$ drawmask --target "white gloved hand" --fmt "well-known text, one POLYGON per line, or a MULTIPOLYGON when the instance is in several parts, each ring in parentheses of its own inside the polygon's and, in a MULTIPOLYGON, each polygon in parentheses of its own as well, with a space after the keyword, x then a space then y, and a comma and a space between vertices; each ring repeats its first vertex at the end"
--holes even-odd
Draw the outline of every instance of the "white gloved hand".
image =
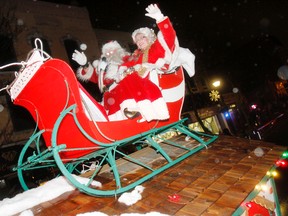
POLYGON ((87 64, 87 59, 86 55, 82 52, 80 52, 77 50, 76 49, 72 55, 72 59, 78 63, 79 65, 83 66, 87 64))
POLYGON ((150 4, 146 9, 147 12, 149 12, 144 15, 152 18, 156 20, 157 21, 161 21, 159 20, 163 19, 164 16, 161 11, 158 7, 157 4, 150 4))

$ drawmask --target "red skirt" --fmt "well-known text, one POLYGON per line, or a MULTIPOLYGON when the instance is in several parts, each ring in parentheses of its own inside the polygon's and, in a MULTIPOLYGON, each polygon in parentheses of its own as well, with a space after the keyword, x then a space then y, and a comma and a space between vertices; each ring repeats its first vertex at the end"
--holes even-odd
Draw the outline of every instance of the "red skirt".
POLYGON ((143 120, 149 121, 154 120, 164 120, 169 118, 169 114, 168 110, 167 105, 158 86, 156 85, 147 78, 143 78, 138 75, 137 72, 131 74, 126 76, 117 86, 110 90, 104 93, 103 101, 105 109, 108 111, 108 117, 110 121, 122 120, 127 118, 124 114, 124 109, 126 108, 130 111, 138 111, 142 116, 143 120))

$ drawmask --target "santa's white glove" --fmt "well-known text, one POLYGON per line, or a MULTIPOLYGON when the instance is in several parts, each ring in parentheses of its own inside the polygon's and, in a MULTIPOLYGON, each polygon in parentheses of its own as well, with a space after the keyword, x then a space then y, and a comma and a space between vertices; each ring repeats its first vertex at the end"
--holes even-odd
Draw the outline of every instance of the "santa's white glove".
POLYGON ((163 19, 164 17, 164 16, 161 11, 158 7, 157 4, 150 4, 146 9, 147 12, 149 12, 144 15, 152 18, 156 20, 157 22, 163 19))
POLYGON ((83 66, 87 64, 87 59, 86 55, 82 52, 80 52, 77 50, 76 49, 72 55, 72 59, 78 63, 79 65, 83 66))

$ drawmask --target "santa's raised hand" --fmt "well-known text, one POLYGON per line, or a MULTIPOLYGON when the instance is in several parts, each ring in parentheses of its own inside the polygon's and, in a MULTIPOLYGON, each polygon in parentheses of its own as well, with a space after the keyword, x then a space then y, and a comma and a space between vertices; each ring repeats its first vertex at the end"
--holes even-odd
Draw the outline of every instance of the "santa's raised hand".
POLYGON ((84 53, 77 50, 76 49, 72 55, 72 59, 78 63, 79 65, 83 66, 87 64, 87 58, 85 54, 84 53))
POLYGON ((161 11, 158 7, 157 4, 150 4, 146 9, 147 12, 149 12, 144 15, 152 18, 156 20, 157 22, 161 21, 164 17, 164 16, 161 11))

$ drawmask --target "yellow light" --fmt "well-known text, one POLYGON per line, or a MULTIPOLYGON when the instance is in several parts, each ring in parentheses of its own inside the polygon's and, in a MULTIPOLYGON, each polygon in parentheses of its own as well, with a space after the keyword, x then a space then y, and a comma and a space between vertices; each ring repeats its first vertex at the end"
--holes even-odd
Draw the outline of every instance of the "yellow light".
POLYGON ((275 171, 270 172, 272 171, 268 171, 267 170, 266 175, 275 177, 278 176, 278 172, 274 170, 275 171))
POLYGON ((257 184, 255 187, 256 191, 257 190, 267 191, 268 189, 267 185, 263 184, 257 184))
POLYGON ((215 87, 219 87, 221 84, 221 83, 218 79, 217 81, 215 81, 211 84, 215 87))
POLYGON ((261 188, 263 191, 267 191, 268 189, 268 187, 267 186, 263 184, 262 186, 261 184, 261 188))

